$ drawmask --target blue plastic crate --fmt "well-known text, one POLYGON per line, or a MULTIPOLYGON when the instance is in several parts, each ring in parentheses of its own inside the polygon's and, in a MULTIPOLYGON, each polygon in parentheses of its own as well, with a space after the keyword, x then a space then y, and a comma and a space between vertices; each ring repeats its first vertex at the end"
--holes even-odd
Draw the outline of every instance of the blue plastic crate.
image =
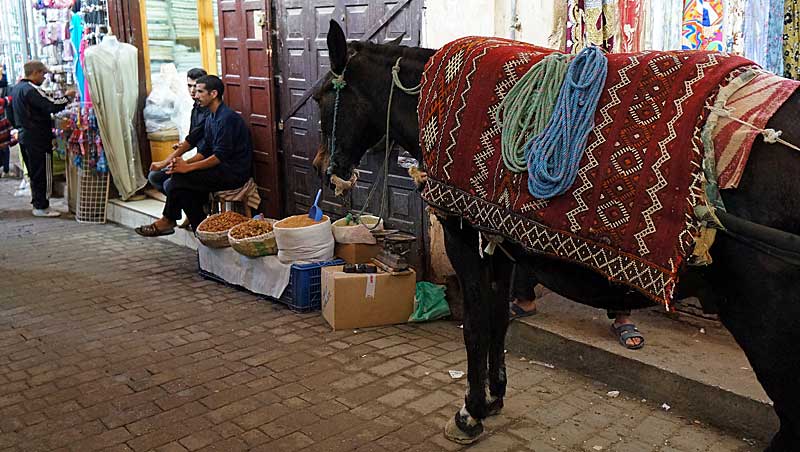
POLYGON ((292 310, 296 312, 309 312, 321 309, 321 268, 328 266, 343 265, 345 262, 341 259, 333 259, 335 260, 304 264, 293 264, 291 268, 290 279, 289 285, 286 288, 278 301, 285 304, 292 310))

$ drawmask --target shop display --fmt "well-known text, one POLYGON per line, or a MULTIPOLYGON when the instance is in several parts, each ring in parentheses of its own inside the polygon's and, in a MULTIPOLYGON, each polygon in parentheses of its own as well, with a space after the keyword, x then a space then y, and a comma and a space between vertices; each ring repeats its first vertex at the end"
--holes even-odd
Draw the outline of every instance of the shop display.
POLYGON ((198 227, 198 231, 205 232, 227 232, 233 227, 250 219, 238 213, 229 211, 216 215, 212 215, 201 223, 198 227))

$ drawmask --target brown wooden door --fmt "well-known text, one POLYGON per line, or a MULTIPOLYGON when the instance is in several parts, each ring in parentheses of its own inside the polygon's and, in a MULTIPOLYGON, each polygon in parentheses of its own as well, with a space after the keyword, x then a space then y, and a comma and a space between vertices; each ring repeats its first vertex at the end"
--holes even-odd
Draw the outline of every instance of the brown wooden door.
POLYGON ((276 145, 276 124, 273 83, 270 6, 267 0, 218 0, 219 26, 222 67, 222 78, 225 84, 225 102, 242 115, 250 128, 254 151, 254 177, 262 199, 262 211, 269 217, 278 218, 282 216, 283 204, 276 145))
MULTIPOLYGON (((286 213, 307 212, 316 192, 323 184, 311 165, 320 141, 319 111, 314 101, 303 97, 316 81, 329 71, 328 53, 326 40, 329 20, 334 18, 343 26, 348 40, 371 40, 375 42, 386 42, 404 34, 403 45, 419 46, 422 0, 275 0, 278 43, 278 56, 277 60, 281 115, 284 120, 281 141, 283 157, 283 170, 286 177, 286 213)), ((425 268, 425 241, 427 234, 427 224, 422 201, 406 171, 397 165, 393 157, 390 162, 388 215, 385 220, 387 227, 414 234, 418 239, 411 258, 421 277, 425 268)), ((383 162, 383 152, 365 155, 360 166, 360 179, 349 200, 351 209, 358 210, 362 207, 374 182, 382 179, 378 176, 383 162)), ((321 207, 335 219, 345 215, 349 209, 325 186, 321 207)), ((367 211, 378 214, 380 192, 373 196, 367 211)))

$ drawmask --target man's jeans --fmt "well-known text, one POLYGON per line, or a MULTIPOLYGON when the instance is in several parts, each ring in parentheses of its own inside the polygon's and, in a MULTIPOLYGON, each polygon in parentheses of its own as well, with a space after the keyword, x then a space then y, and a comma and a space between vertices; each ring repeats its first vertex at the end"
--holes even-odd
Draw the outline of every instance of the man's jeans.
POLYGON ((167 174, 165 169, 155 171, 150 171, 148 175, 148 180, 153 187, 163 194, 167 194, 167 189, 164 185, 168 185, 169 180, 171 175, 167 174))

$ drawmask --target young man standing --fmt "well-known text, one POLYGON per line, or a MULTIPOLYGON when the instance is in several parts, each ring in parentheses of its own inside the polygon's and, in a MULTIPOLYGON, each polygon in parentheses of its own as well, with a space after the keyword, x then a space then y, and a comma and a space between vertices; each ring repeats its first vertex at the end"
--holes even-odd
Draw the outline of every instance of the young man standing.
POLYGON ((207 75, 197 80, 196 99, 201 106, 208 108, 209 114, 205 126, 204 144, 197 155, 188 160, 178 157, 171 160, 166 172, 171 176, 166 188, 167 199, 162 218, 149 225, 141 226, 135 229, 138 234, 149 237, 172 234, 183 209, 186 214, 194 231, 205 217, 204 206, 208 199, 209 193, 239 188, 245 184, 252 174, 252 147, 250 133, 242 117, 223 103, 224 84, 217 76, 207 75))
POLYGON ((170 176, 166 171, 166 168, 173 159, 180 157, 193 148, 202 149, 203 145, 205 121, 208 115, 208 109, 200 105, 196 98, 196 88, 197 80, 208 74, 203 68, 193 68, 187 72, 187 85, 190 96, 195 102, 191 114, 190 127, 190 131, 183 141, 173 146, 173 151, 164 161, 153 162, 150 167, 150 171, 148 175, 148 181, 160 192, 166 194, 165 185, 170 176))
POLYGON ((48 69, 41 61, 30 61, 24 65, 25 76, 14 88, 11 93, 13 110, 12 121, 19 131, 18 139, 31 184, 33 215, 39 217, 58 217, 60 213, 49 209, 49 193, 52 176, 51 158, 53 150, 52 142, 53 138, 51 114, 61 111, 69 104, 69 98, 76 96, 74 90, 67 91, 65 97, 51 98, 41 87, 48 69))

